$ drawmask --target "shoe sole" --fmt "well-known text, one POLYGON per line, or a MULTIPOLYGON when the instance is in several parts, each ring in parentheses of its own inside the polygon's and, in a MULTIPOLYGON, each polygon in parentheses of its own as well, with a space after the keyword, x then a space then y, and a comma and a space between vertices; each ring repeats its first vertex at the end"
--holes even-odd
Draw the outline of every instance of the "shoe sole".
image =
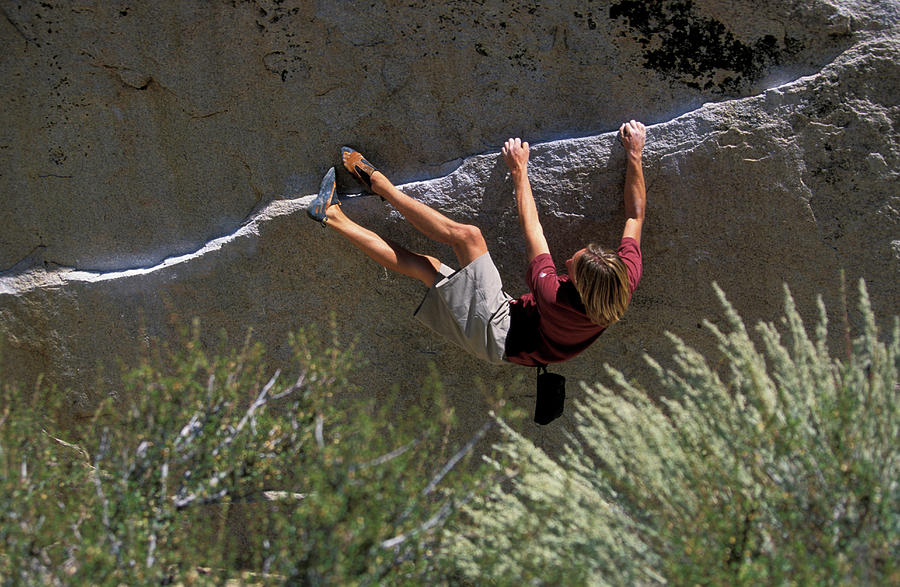
POLYGON ((336 189, 335 172, 335 168, 331 167, 322 180, 318 194, 308 207, 307 212, 311 218, 324 224, 327 219, 325 213, 327 209, 332 203, 336 189))

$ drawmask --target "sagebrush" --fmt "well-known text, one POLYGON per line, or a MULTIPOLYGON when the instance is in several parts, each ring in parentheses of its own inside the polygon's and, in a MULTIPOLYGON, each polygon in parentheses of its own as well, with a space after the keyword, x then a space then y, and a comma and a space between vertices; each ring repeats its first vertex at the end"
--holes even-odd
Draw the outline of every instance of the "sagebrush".
POLYGON ((423 401, 439 406, 428 419, 407 405, 404 420, 393 414, 390 399, 363 401, 348 377, 362 364, 353 351, 302 332, 292 337, 294 360, 288 371, 267 366, 263 348, 248 341, 240 348, 215 352, 205 347, 196 329, 179 350, 152 349, 141 366, 129 373, 119 400, 106 402, 80 431, 53 432, 53 406, 42 404, 62 395, 39 388, 29 397, 13 385, 4 386, 0 414, 0 578, 5 584, 144 584, 199 581, 217 584, 232 578, 257 583, 320 584, 418 581, 428 570, 428 559, 417 555, 435 540, 435 531, 454 510, 452 485, 466 478, 456 465, 469 454, 479 434, 459 452, 447 443, 453 412, 445 407, 435 377, 424 380, 423 401))
POLYGON ((675 369, 666 369, 649 356, 646 360, 657 380, 649 391, 607 366, 615 386, 588 385, 574 417, 576 431, 562 457, 555 461, 509 426, 493 465, 511 479, 467 507, 467 522, 457 525, 447 538, 446 564, 469 579, 515 584, 531 581, 547 584, 900 584, 900 402, 900 324, 895 317, 888 342, 882 342, 863 282, 859 286, 859 312, 864 326, 844 359, 829 354, 826 309, 819 299, 819 323, 809 335, 787 289, 783 336, 773 323, 756 327, 757 342, 717 287, 730 330, 726 333, 707 321, 722 357, 706 358, 673 335, 675 369))

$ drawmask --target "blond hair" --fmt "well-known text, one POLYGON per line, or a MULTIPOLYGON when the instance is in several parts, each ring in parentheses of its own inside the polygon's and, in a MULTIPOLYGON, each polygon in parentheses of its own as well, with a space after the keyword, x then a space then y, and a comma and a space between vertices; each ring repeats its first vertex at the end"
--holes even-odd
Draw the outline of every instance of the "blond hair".
POLYGON ((609 326, 621 318, 629 304, 630 292, 625 265, 616 253, 607 250, 597 244, 591 243, 580 256, 576 258, 573 268, 573 277, 575 286, 580 295, 588 317, 593 322, 601 326, 609 326))

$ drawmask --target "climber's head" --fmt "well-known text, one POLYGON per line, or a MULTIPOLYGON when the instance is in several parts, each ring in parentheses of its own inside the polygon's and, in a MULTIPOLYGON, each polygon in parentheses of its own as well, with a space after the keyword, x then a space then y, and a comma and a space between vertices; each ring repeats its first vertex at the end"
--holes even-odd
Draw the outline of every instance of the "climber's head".
POLYGON ((569 275, 579 293, 589 319, 600 326, 608 326, 619 320, 627 308, 630 298, 629 285, 625 265, 616 253, 593 243, 574 254, 566 263, 569 275))

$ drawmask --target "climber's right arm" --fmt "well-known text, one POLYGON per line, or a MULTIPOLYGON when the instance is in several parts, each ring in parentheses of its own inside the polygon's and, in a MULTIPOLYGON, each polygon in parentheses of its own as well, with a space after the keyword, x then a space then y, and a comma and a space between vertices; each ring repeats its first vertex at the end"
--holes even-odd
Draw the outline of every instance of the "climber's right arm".
POLYGON ((646 133, 646 127, 641 123, 633 120, 623 124, 620 128, 620 136, 626 152, 626 174, 624 194, 626 221, 623 237, 633 238, 640 247, 646 200, 646 191, 642 168, 642 151, 645 143, 646 133))
POLYGON ((527 172, 527 166, 530 152, 528 143, 517 138, 507 140, 501 151, 512 175, 517 203, 519 218, 525 236, 527 259, 529 263, 537 256, 544 253, 549 253, 549 248, 540 223, 527 172))

